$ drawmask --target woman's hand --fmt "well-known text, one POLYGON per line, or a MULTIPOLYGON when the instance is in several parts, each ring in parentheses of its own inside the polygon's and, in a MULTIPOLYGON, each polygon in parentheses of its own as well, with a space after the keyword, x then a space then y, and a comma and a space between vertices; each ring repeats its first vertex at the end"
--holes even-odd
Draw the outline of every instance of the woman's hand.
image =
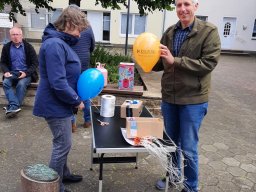
POLYGON ((160 44, 160 55, 168 64, 172 65, 174 62, 174 58, 167 46, 166 46, 162 44, 160 44))
POLYGON ((83 110, 85 107, 83 102, 82 102, 76 107, 80 110, 83 110))

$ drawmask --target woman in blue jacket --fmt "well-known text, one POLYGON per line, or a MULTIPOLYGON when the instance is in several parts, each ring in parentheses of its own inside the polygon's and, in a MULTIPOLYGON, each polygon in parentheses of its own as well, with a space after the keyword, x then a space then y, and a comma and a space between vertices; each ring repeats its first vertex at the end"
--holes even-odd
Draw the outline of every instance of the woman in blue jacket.
POLYGON ((66 191, 62 182, 78 182, 82 180, 82 176, 70 174, 67 164, 67 157, 71 147, 71 119, 74 109, 83 109, 84 105, 77 94, 76 87, 81 70, 81 66, 80 61, 77 55, 70 46, 76 44, 81 31, 85 29, 88 25, 84 14, 77 8, 73 6, 70 6, 64 10, 57 20, 57 21, 52 24, 51 23, 45 28, 42 40, 42 45, 39 54, 39 64, 40 78, 39 85, 37 90, 33 112, 34 115, 45 118, 53 135, 53 147, 49 167, 53 168, 60 175, 60 192, 66 191))

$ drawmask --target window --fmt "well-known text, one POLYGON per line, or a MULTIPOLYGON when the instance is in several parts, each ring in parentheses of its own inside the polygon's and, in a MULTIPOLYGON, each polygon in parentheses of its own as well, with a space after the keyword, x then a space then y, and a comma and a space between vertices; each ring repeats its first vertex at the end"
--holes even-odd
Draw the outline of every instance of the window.
POLYGON ((231 25, 230 21, 229 23, 228 21, 226 24, 225 22, 224 28, 224 32, 223 33, 224 37, 226 37, 230 35, 231 25))
POLYGON ((105 41, 109 41, 110 39, 110 13, 104 12, 103 15, 103 40, 105 41))
POLYGON ((254 24, 252 36, 254 38, 256 38, 256 20, 255 18, 254 24))
POLYGON ((4 13, 0 13, 0 43, 4 43, 4 44, 8 42, 9 42, 10 39, 9 30, 13 25, 13 22, 10 22, 9 18, 9 14, 4 13))
MULTIPOLYGON (((145 32, 146 24, 146 16, 141 16, 137 14, 130 14, 129 17, 128 33, 129 35, 133 35, 135 36, 140 34, 144 32, 145 32)), ((127 14, 122 14, 121 17, 121 35, 125 35, 126 34, 127 20, 127 14)))
POLYGON ((56 21, 56 20, 61 13, 62 10, 61 9, 57 9, 53 12, 49 12, 46 10, 41 9, 40 11, 39 9, 39 13, 36 13, 35 10, 31 10, 31 28, 36 29, 44 29, 48 23, 56 21))
POLYGON ((203 21, 208 21, 208 16, 206 16, 196 15, 197 18, 203 21))

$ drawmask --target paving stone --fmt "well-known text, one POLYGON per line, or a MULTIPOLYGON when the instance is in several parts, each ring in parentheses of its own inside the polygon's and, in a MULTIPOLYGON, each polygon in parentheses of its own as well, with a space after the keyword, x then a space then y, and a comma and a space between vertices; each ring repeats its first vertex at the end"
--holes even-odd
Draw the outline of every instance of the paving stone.
POLYGON ((203 155, 199 155, 199 164, 207 164, 209 161, 209 159, 203 155))
POLYGON ((222 163, 223 161, 226 165, 231 166, 239 166, 240 162, 233 158, 223 158, 222 163))
POLYGON ((233 177, 234 176, 229 173, 230 172, 225 171, 215 171, 215 173, 216 177, 220 180, 218 181, 229 181, 229 183, 232 179, 233 177))
POLYGON ((247 156, 253 160, 256 160, 256 154, 249 153, 245 156, 247 156))
POLYGON ((212 145, 202 145, 201 148, 208 152, 215 152, 218 150, 212 145))
POLYGON ((246 155, 247 154, 247 150, 242 149, 240 146, 242 145, 236 145, 239 146, 239 148, 231 148, 228 150, 236 155, 246 155))
POLYGON ((222 192, 224 191, 217 186, 211 186, 205 185, 207 186, 202 186, 202 189, 199 191, 208 192, 222 192))
POLYGON ((239 191, 242 192, 256 192, 252 189, 243 188, 239 191))
POLYGON ((201 175, 199 178, 199 182, 201 183, 201 182, 205 184, 207 184, 207 186, 217 186, 218 182, 219 182, 218 177, 217 177, 213 174, 208 173, 208 175, 203 175, 205 176, 201 175))
POLYGON ((251 190, 254 184, 253 182, 248 179, 244 177, 235 177, 232 182, 235 183, 235 184, 243 189, 243 188, 245 189, 249 189, 251 190))
POLYGON ((203 164, 199 166, 199 176, 204 176, 204 177, 208 175, 210 173, 214 173, 214 170, 211 166, 203 164))
POLYGON ((230 182, 223 181, 219 181, 218 186, 223 192, 240 192, 241 187, 234 185, 234 183, 230 182))
POLYGON ((256 166, 256 160, 253 160, 252 164, 256 166))
POLYGON ((239 177, 237 176, 242 177, 246 175, 246 172, 242 169, 238 167, 229 167, 228 166, 227 171, 234 176, 239 177))
POLYGON ((256 143, 255 141, 256 135, 250 134, 249 136, 254 138, 251 138, 251 141, 248 140, 247 142, 251 142, 246 144, 248 145, 243 146, 244 149, 247 153, 248 155, 248 153, 252 155, 253 156, 255 156, 251 158, 254 158, 256 161, 255 157, 256 159, 255 155, 256 156, 255 152, 256 150, 256 143))
POLYGON ((248 172, 252 173, 256 173, 256 166, 255 166, 251 164, 242 164, 241 167, 242 169, 248 172))
POLYGON ((212 145, 214 142, 213 138, 208 136, 203 136, 205 137, 200 137, 199 141, 200 139, 200 143, 203 143, 205 145, 212 145))
POLYGON ((218 170, 225 170, 227 167, 227 165, 220 161, 212 161, 214 162, 209 162, 209 167, 210 165, 213 169, 218 170))
POLYGON ((252 181, 252 182, 256 182, 256 173, 248 173, 246 177, 252 181))
POLYGON ((233 157, 236 155, 234 153, 227 150, 217 150, 219 151, 215 152, 223 157, 233 157))
POLYGON ((246 155, 247 156, 241 155, 236 155, 233 157, 241 163, 249 164, 253 162, 253 160, 246 155))
POLYGON ((223 143, 215 143, 212 145, 219 149, 226 150, 229 148, 228 146, 223 143))
POLYGON ((224 158, 222 156, 216 153, 210 152, 205 152, 204 155, 206 157, 211 161, 220 161, 224 158))

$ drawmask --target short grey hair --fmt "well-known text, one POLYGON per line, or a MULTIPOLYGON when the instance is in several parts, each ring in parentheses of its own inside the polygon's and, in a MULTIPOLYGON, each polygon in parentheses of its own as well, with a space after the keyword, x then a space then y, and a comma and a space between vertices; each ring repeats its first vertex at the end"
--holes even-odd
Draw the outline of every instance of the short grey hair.
MULTIPOLYGON (((197 4, 198 2, 198 0, 192 0, 193 5, 194 4, 197 4)), ((177 1, 178 0, 175 0, 175 6, 177 2, 177 1)))

